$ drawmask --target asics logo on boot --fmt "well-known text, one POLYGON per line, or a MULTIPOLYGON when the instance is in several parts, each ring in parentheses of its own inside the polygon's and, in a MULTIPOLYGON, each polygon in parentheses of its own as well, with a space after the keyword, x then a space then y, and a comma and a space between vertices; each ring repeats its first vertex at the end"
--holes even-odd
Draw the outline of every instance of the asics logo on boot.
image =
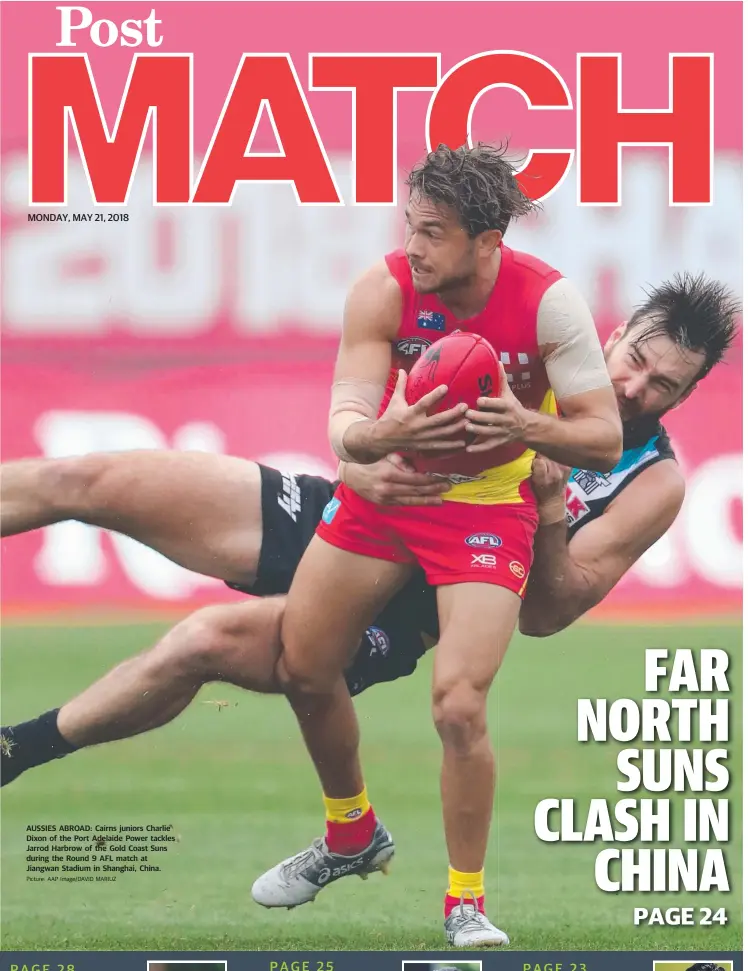
POLYGON ((332 879, 336 879, 354 871, 362 866, 364 862, 363 858, 361 857, 351 862, 333 868, 323 867, 317 875, 316 882, 318 886, 323 886, 332 879))

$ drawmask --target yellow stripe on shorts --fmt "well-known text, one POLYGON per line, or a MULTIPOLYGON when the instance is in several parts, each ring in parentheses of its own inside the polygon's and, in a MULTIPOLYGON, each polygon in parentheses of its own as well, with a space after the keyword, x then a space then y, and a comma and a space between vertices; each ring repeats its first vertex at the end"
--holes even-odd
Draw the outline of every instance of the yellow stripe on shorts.
MULTIPOLYGON (((518 504, 524 502, 519 491, 521 484, 530 477, 535 451, 528 449, 515 460, 484 471, 476 480, 454 484, 450 490, 443 495, 443 500, 473 504, 518 504)), ((550 389, 544 398, 539 411, 545 414, 557 414, 556 399, 550 389)))

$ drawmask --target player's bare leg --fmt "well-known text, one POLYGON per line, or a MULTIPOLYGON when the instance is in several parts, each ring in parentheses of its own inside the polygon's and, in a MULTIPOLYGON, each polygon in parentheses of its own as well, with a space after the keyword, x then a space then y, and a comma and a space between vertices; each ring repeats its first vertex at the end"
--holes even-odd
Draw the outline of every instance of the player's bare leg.
POLYGON ((188 570, 247 585, 253 582, 262 541, 261 492, 260 472, 256 463, 233 457, 207 453, 147 450, 110 453, 99 453, 59 459, 29 459, 5 463, 0 468, 0 535, 9 536, 71 519, 127 535, 151 547, 188 570))
POLYGON ((198 611, 170 630, 157 645, 139 656, 126 660, 81 694, 61 708, 57 725, 65 737, 78 747, 129 737, 160 726, 174 719, 191 701, 205 682, 222 681, 259 693, 278 693, 280 689, 275 678, 275 668, 280 651, 280 629, 285 596, 237 604, 208 607, 198 611))
POLYGON ((175 626, 154 647, 118 665, 69 703, 32 721, 1 730, 6 744, 2 756, 2 783, 7 784, 27 769, 82 748, 140 734, 170 722, 188 706, 204 683, 223 681, 254 692, 280 693, 275 671, 280 649, 280 632, 285 596, 201 609, 175 626))
POLYGON ((349 798, 356 794, 350 790, 362 781, 358 757, 358 725, 352 702, 344 682, 343 673, 365 630, 410 575, 411 567, 398 563, 365 557, 338 549, 315 536, 303 556, 288 596, 282 627, 283 650, 279 667, 286 694, 295 712, 325 794, 331 798, 349 798), (335 631, 330 632, 330 617, 335 617, 335 631), (320 577, 324 578, 324 588, 320 587, 320 577))
POLYGON ((510 641, 520 608, 520 597, 505 588, 488 584, 462 583, 438 588, 438 598, 441 638, 436 648, 432 695, 434 721, 443 745, 441 784, 445 832, 450 864, 449 887, 445 902, 446 929, 449 942, 461 947, 506 945, 509 941, 504 932, 493 926, 483 913, 483 871, 493 808, 495 780, 495 763, 486 723, 487 695, 510 641))
POLYGON ((251 893, 257 902, 268 907, 292 907, 313 900, 322 887, 343 876, 357 873, 363 875, 385 867, 394 853, 393 841, 369 805, 359 758, 359 725, 342 673, 367 626, 410 575, 410 566, 361 556, 340 550, 315 537, 304 555, 289 593, 282 629, 283 652, 278 669, 284 689, 294 711, 323 788, 327 817, 327 835, 300 853, 281 862, 256 880, 251 893))

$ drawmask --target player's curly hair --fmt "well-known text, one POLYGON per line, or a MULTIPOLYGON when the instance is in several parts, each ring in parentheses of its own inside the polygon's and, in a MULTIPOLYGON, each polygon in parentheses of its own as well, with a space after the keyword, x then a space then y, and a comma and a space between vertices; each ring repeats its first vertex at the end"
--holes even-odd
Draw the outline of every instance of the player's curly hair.
POLYGON ((525 195, 515 179, 515 169, 506 157, 507 145, 495 147, 485 143, 479 143, 471 148, 466 145, 454 150, 442 143, 411 171, 406 180, 411 195, 421 196, 438 205, 447 206, 455 211, 463 227, 472 239, 486 230, 499 230, 504 235, 510 222, 535 210, 539 206, 525 195))
POLYGON ((687 971, 724 971, 724 968, 720 967, 713 963, 707 963, 698 963, 691 966, 687 971))
POLYGON ((646 290, 646 299, 636 310, 628 322, 627 330, 646 320, 645 325, 636 336, 635 343, 643 342, 657 335, 666 335, 684 350, 703 352, 705 356, 704 365, 694 381, 702 380, 724 356, 736 337, 738 328, 737 318, 741 308, 738 300, 724 284, 706 277, 703 273, 696 276, 687 272, 675 276, 664 284, 646 290))

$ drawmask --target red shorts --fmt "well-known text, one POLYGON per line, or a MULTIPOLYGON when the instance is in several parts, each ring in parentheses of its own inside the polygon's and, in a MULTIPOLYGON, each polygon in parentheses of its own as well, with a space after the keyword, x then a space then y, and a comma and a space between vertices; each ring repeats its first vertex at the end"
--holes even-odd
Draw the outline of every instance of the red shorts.
POLYGON ((365 500, 344 485, 340 486, 326 508, 316 533, 331 545, 353 553, 394 562, 420 565, 430 585, 436 586, 467 582, 484 582, 504 587, 523 596, 533 557, 533 544, 537 523, 536 505, 528 481, 519 486, 523 503, 486 505, 447 501, 436 507, 380 506, 365 500))

